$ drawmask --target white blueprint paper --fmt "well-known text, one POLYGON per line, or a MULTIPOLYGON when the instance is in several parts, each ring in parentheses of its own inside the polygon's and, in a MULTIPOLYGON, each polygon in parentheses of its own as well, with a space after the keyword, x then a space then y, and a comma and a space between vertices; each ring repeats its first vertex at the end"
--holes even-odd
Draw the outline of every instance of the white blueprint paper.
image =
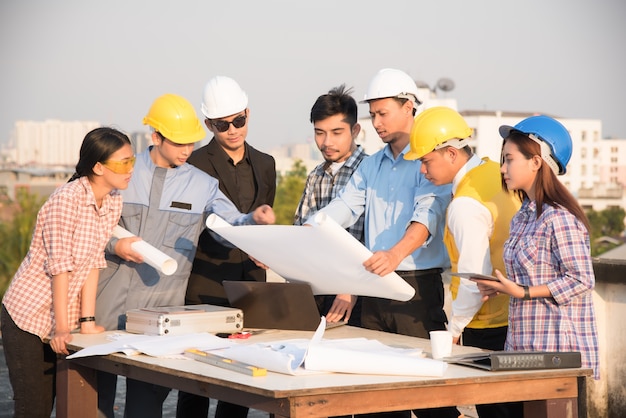
POLYGON ((139 335, 113 334, 111 342, 92 346, 84 348, 68 356, 67 359, 99 355, 104 355, 121 352, 127 355, 135 355, 141 353, 155 357, 169 357, 182 355, 186 349, 192 348, 205 349, 219 349, 236 344, 231 340, 221 338, 209 333, 194 333, 175 336, 159 336, 139 335))
POLYGON ((298 339, 284 340, 248 345, 235 345, 219 351, 214 351, 214 353, 227 358, 261 367, 274 372, 292 375, 309 374, 316 372, 307 371, 302 367, 306 358, 309 344, 319 343, 322 339, 326 326, 326 322, 325 317, 321 317, 321 320, 316 331, 311 339, 298 339))
POLYGON ((446 362, 422 357, 421 350, 397 349, 387 346, 375 340, 359 339, 352 340, 325 340, 318 344, 309 344, 304 366, 306 370, 362 374, 389 375, 417 376, 442 377, 448 367, 446 362))
POLYGON ((233 227, 215 214, 210 214, 206 221, 207 227, 267 266, 287 280, 295 282, 308 282, 311 286, 314 294, 348 294, 383 298, 406 301, 413 297, 415 290, 394 272, 382 277, 367 271, 361 264, 372 256, 371 252, 337 223, 323 214, 315 215, 313 227, 282 225, 250 225, 233 227))
POLYGON ((197 333, 174 336, 159 336, 116 334, 109 336, 111 342, 87 347, 67 357, 68 359, 121 352, 127 355, 144 354, 155 357, 184 358, 182 355, 185 350, 193 348, 217 354, 223 357, 261 367, 274 372, 291 375, 316 374, 333 372, 359 374, 398 375, 439 377, 443 375, 447 367, 447 362, 422 358, 423 352, 419 349, 404 349, 387 346, 378 341, 364 338, 323 339, 326 323, 323 317, 312 339, 291 339, 252 344, 217 337, 208 333, 197 333))
POLYGON ((424 358, 422 349, 406 349, 387 346, 376 340, 361 338, 334 339, 330 340, 323 339, 325 328, 325 319, 323 318, 312 340, 284 340, 248 345, 237 345, 213 352, 224 357, 261 367, 274 372, 293 375, 327 372, 362 374, 442 377, 448 366, 446 362, 424 358))

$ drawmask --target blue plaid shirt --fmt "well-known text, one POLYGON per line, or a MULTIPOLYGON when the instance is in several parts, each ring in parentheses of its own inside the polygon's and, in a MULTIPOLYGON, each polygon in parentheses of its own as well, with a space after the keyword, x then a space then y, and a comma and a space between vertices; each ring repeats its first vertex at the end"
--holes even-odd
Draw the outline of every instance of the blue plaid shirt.
POLYGON ((508 335, 505 350, 542 351, 581 351, 582 367, 594 369, 594 378, 599 379, 598 344, 592 293, 595 283, 595 279, 590 252, 588 230, 573 214, 561 207, 554 207, 544 204, 542 215, 537 219, 536 202, 526 200, 511 222, 510 235, 504 246, 504 259, 508 278, 521 285, 534 286, 547 285, 553 297, 528 300, 510 298, 508 335))
MULTIPOLYGON (((307 219, 329 203, 332 199, 336 197, 349 181, 353 173, 357 168, 361 162, 367 155, 362 147, 359 145, 356 149, 340 168, 335 175, 331 172, 330 163, 326 162, 319 165, 313 170, 308 175, 304 191, 296 211, 294 218, 294 225, 302 225, 307 219)), ((361 215, 359 219, 351 226, 347 228, 348 232, 361 242, 364 242, 364 215, 361 215)))

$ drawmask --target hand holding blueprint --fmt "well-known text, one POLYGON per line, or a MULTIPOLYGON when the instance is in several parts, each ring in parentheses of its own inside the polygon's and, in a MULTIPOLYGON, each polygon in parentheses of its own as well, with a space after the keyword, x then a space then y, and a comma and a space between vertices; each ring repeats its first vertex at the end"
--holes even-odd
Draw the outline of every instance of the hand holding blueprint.
POLYGON ((270 268, 289 281, 310 283, 314 294, 348 294, 383 298, 406 301, 413 297, 414 289, 394 272, 382 277, 367 271, 363 266, 363 262, 372 256, 371 252, 337 223, 323 214, 315 215, 312 227, 283 225, 250 225, 233 227, 215 214, 210 214, 206 221, 207 227, 270 268))

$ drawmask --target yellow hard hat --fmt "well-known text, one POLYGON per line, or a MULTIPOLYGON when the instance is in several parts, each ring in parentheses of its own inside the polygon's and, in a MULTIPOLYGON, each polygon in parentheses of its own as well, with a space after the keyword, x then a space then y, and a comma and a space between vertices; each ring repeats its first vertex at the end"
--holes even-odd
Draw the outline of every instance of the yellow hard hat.
POLYGON ((186 144, 198 142, 203 139, 206 135, 200 120, 199 120, 193 107, 185 98, 174 94, 165 94, 155 100, 143 120, 143 124, 148 125, 152 127, 166 138, 175 143, 180 144, 186 144))
POLYGON ((416 116, 410 134, 410 151, 403 157, 408 160, 416 160, 437 149, 449 145, 457 148, 461 148, 467 145, 465 139, 470 137, 473 131, 459 113, 452 108, 441 106, 428 108, 416 116))

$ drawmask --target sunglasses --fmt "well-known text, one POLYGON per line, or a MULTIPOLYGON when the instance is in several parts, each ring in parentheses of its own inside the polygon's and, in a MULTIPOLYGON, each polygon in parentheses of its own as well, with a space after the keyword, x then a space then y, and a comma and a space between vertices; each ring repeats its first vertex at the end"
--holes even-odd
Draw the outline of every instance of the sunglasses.
POLYGON ((106 167, 113 172, 117 174, 127 174, 131 172, 134 166, 136 160, 135 156, 120 161, 108 160, 102 163, 106 167))
POLYGON ((211 120, 210 123, 215 127, 218 132, 226 132, 229 128, 231 124, 236 128, 242 128, 246 123, 247 115, 243 114, 245 115, 240 115, 235 118, 231 121, 221 120, 211 120))

